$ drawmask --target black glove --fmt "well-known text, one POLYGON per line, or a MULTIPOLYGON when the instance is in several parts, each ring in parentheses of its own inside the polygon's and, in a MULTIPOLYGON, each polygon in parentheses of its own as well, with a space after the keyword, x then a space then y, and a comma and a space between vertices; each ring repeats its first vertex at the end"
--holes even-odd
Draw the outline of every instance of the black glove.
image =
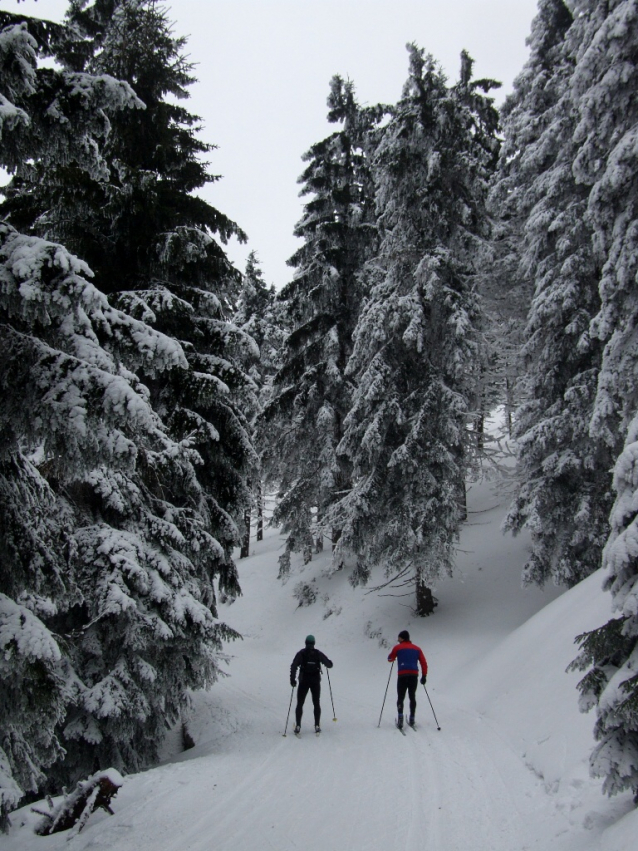
POLYGON ((291 678, 290 683, 293 688, 297 685, 296 679, 295 678, 291 678))
POLYGON ((426 680, 427 678, 425 674, 421 677, 420 683, 421 682, 422 685, 424 685, 426 684, 426 680))

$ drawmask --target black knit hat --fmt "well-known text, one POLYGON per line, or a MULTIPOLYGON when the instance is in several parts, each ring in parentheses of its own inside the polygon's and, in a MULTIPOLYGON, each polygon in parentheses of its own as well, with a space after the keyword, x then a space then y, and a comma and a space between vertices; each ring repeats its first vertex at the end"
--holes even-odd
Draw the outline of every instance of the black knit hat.
POLYGON ((408 631, 406 630, 402 630, 398 635, 399 639, 400 639, 404 641, 410 641, 410 636, 408 631))
POLYGON ((315 637, 312 635, 308 635, 305 640, 306 645, 314 645, 315 643, 315 637))

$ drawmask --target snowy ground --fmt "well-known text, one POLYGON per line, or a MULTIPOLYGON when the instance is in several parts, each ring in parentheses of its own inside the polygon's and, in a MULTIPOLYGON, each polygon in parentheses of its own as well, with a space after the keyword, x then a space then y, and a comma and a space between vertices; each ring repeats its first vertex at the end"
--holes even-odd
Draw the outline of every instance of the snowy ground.
POLYGON ((502 536, 499 529, 507 501, 502 486, 485 481, 470 489, 470 517, 461 541, 457 577, 437 583, 439 606, 431 619, 412 618, 409 598, 375 595, 351 588, 342 574, 328 576, 326 553, 304 568, 297 564, 285 586, 276 580, 281 538, 272 530, 240 566, 244 597, 222 609, 221 616, 245 637, 231 648, 230 676, 206 694, 196 694, 188 727, 198 746, 178 755, 177 732, 166 741, 167 762, 157 768, 128 778, 114 802, 115 815, 95 814, 81 834, 38 837, 31 831, 36 818, 27 808, 13 815, 12 833, 0 839, 1 851, 59 851, 63 849, 117 849, 121 851, 292 851, 545 851, 629 851, 635 847, 638 819, 629 794, 608 800, 588 774, 586 760, 592 744, 593 717, 577 713, 576 674, 564 674, 575 653, 574 635, 603 623, 610 616, 608 595, 600 592, 601 576, 595 575, 571 591, 520 589, 520 575, 526 541, 502 536), (394 728, 394 673, 380 727, 378 721, 389 672, 387 650, 404 627, 423 648, 429 663, 428 691, 442 730, 438 731, 424 691, 418 693, 418 731, 403 736, 394 728), (336 718, 334 722, 327 679, 322 684, 322 736, 313 735, 310 697, 307 703, 301 738, 283 734, 290 697, 289 664, 309 631, 335 664, 330 674, 336 718), (291 591, 302 580, 315 578, 320 599, 310 607, 299 609, 291 591))

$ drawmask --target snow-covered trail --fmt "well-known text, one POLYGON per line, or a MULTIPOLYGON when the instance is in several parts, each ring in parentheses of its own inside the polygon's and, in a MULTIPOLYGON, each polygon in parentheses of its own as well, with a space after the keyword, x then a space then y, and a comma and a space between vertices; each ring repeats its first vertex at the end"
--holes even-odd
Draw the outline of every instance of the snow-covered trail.
MULTIPOLYGON (((118 819, 146 825, 144 832, 134 830, 126 840, 109 819, 102 824, 122 851, 174 851, 214 849, 221 851, 254 851, 258 848, 313 851, 422 851, 514 851, 528 847, 544 794, 539 781, 486 721, 449 699, 437 683, 444 671, 447 677, 510 630, 511 612, 504 610, 500 621, 461 638, 453 613, 409 624, 414 636, 425 646, 432 667, 428 689, 442 730, 438 731, 423 688, 417 692, 419 731, 407 730, 405 738, 395 729, 396 671, 392 672, 381 724, 377 725, 390 670, 383 638, 391 645, 405 618, 412 619, 404 601, 353 592, 342 577, 320 578, 326 556, 301 571, 282 589, 276 579, 279 537, 271 533, 253 557, 240 563, 245 595, 223 613, 245 638, 232 648, 231 676, 203 697, 191 723, 199 748, 183 755, 179 764, 149 773, 148 797, 142 806, 136 791, 129 816, 125 788, 118 801, 118 819), (312 729, 312 704, 308 696, 299 740, 292 733, 295 698, 285 739, 282 735, 291 694, 288 678, 289 663, 309 631, 336 665, 329 673, 338 721, 334 721, 327 676, 322 683, 322 734, 316 738, 312 729), (298 609, 290 591, 298 580, 315 575, 328 602, 298 609), (329 605, 344 604, 342 614, 323 619, 329 605), (371 640, 363 635, 368 621, 382 633, 371 640), (359 604, 361 611, 346 611, 346 605, 359 604)), ((503 607, 493 587, 477 594, 468 572, 456 589, 455 613, 463 612, 465 596, 484 619, 487 599, 494 608, 503 607)), ((466 541, 482 567, 487 556, 466 541)), ((478 619, 460 615, 470 633, 478 619)), ((555 833, 569 826, 560 821, 555 833)), ((521 584, 515 575, 511 587, 521 584)))
POLYGON ((1 851, 112 849, 119 851, 291 851, 630 851, 625 839, 636 829, 636 819, 626 828, 605 830, 617 818, 635 818, 628 798, 609 805, 583 767, 591 742, 591 720, 577 714, 573 675, 566 683, 565 666, 573 656, 573 635, 602 622, 606 611, 596 576, 569 593, 519 588, 525 542, 502 538, 498 529, 505 505, 496 488, 485 482, 470 493, 471 516, 460 543, 458 576, 438 584, 439 608, 431 619, 414 619, 406 599, 352 589, 342 573, 329 575, 327 552, 304 568, 298 563, 284 587, 276 580, 280 537, 273 530, 239 566, 244 595, 219 613, 245 637, 230 648, 230 674, 206 694, 196 694, 188 725, 197 747, 180 754, 176 734, 168 741, 166 762, 158 768, 127 778, 114 803, 115 816, 96 812, 80 836, 35 837, 29 828, 36 818, 25 809, 15 819, 11 835, 0 838, 1 851), (406 628, 424 649, 430 668, 427 687, 441 728, 438 732, 425 693, 418 687, 417 729, 403 736, 395 729, 396 671, 392 673, 381 724, 377 726, 390 668, 385 658, 400 629, 406 628), (327 677, 322 682, 322 734, 314 736, 311 699, 306 700, 301 739, 293 736, 294 700, 286 738, 282 737, 291 693, 288 667, 309 632, 334 663, 330 675, 336 718, 334 722, 327 677), (299 609, 292 589, 301 581, 314 581, 318 602, 299 609))
POLYGON ((357 721, 358 710, 346 704, 336 724, 326 717, 321 737, 305 732, 300 739, 257 723, 271 717, 267 706, 252 704, 242 717, 246 727, 220 741, 209 755, 156 769, 127 782, 117 800, 115 817, 94 816, 93 828, 71 841, 72 848, 116 848, 122 851, 205 851, 255 851, 262 849, 321 851, 422 851, 513 851, 529 847, 529 826, 534 822, 538 783, 489 727, 445 705, 446 728, 438 732, 429 720, 404 737, 394 728, 389 712, 380 729, 374 723, 357 721))
MULTIPOLYGON (((511 780, 506 783, 489 756, 492 745, 489 734, 477 737, 469 749, 463 735, 452 731, 439 735, 424 728, 403 738, 393 727, 350 730, 328 725, 318 740, 313 734, 290 740, 282 739, 256 754, 249 769, 234 779, 232 769, 223 781, 224 791, 211 798, 207 814, 186 826, 172 842, 162 847, 172 850, 217 848, 221 851, 255 851, 257 837, 262 837, 265 847, 314 851, 359 849, 416 851, 425 847, 434 851, 463 851, 481 848, 506 851, 524 847, 511 780)), ((533 781, 523 772, 523 779, 531 788, 533 781)))

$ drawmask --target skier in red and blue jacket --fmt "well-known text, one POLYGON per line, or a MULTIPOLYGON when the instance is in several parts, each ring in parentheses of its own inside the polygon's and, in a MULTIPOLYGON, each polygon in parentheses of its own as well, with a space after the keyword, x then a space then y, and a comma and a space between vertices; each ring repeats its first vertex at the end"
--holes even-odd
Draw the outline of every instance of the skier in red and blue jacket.
POLYGON ((419 664, 421 665, 421 684, 425 685, 427 674, 427 662, 421 648, 410 642, 410 636, 408 630, 402 630, 398 636, 399 643, 393 648, 388 657, 388 661, 392 663, 396 659, 398 663, 397 694, 398 726, 402 729, 404 717, 403 712, 406 691, 409 696, 410 713, 408 722, 412 727, 415 722, 416 698, 416 692, 418 684, 419 664))

